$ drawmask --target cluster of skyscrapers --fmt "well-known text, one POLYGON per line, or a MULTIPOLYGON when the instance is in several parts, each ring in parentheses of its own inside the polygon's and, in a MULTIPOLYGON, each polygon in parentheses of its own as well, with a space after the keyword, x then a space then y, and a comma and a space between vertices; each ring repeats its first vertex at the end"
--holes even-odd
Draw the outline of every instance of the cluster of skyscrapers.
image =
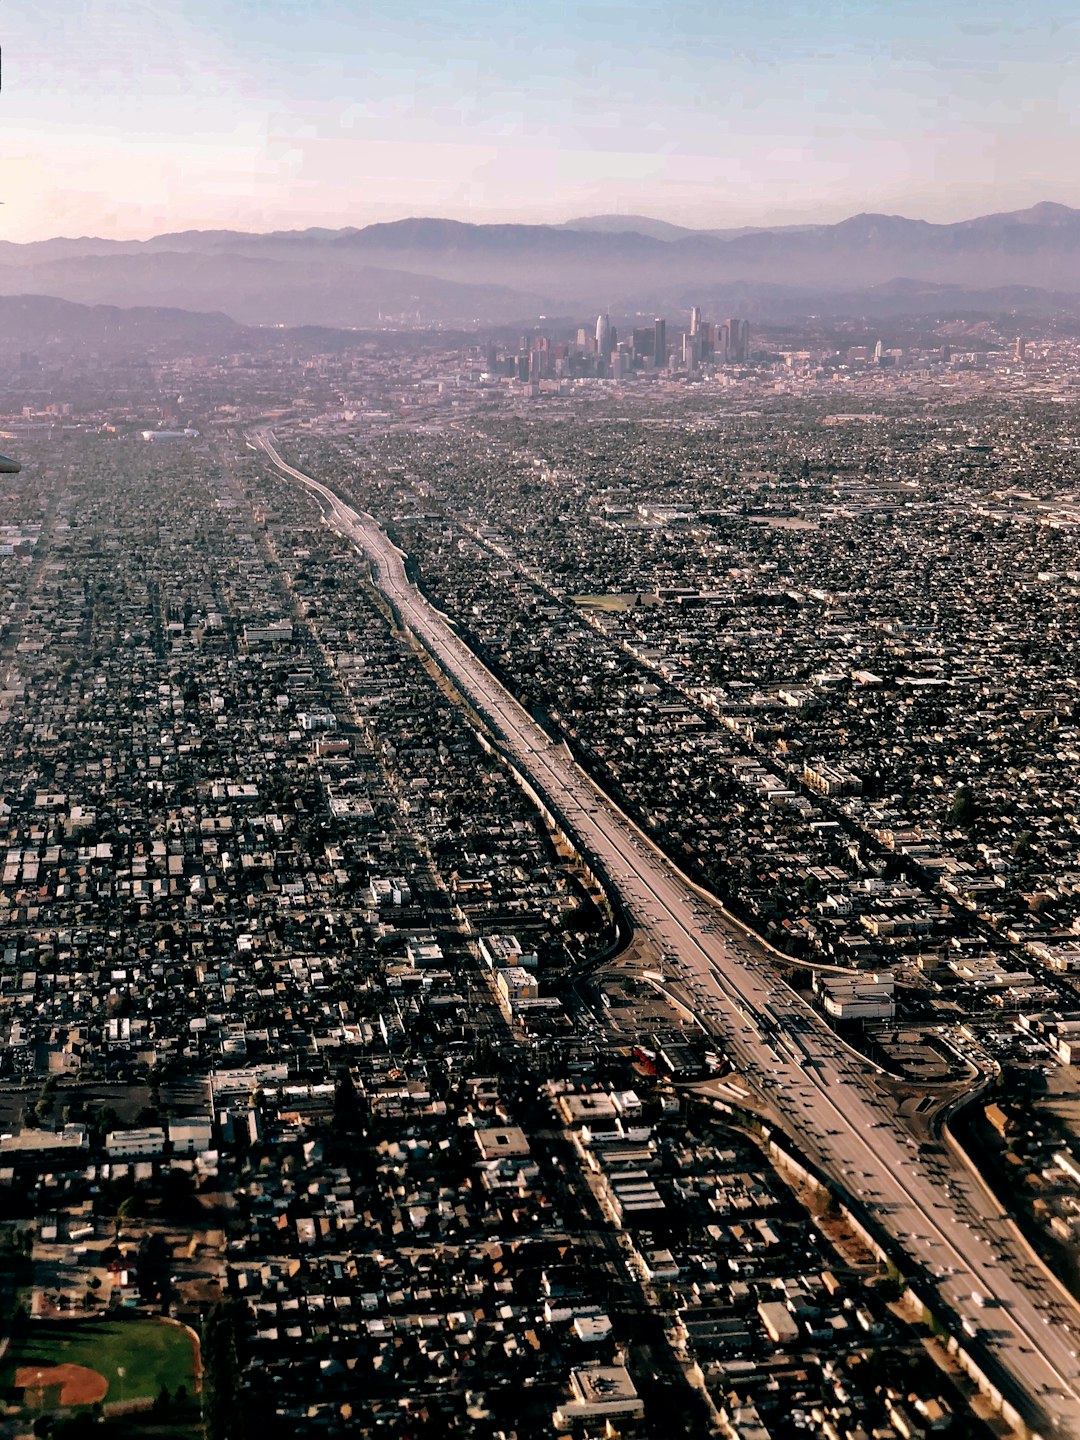
MULTIPOLYGON (((669 345, 665 318, 657 317, 651 326, 634 327, 629 341, 619 342, 616 330, 607 314, 598 315, 595 332, 596 353, 600 364, 607 362, 610 374, 626 373, 630 370, 647 368, 666 369, 673 365, 677 368, 695 369, 703 363, 744 363, 750 358, 750 323, 744 319, 730 318, 720 323, 702 321, 700 307, 694 307, 691 312, 689 331, 682 334, 677 345, 669 345)), ((579 331, 579 345, 584 340, 584 331, 579 331)))
POLYGON ((516 356, 500 353, 494 342, 488 345, 486 368, 490 374, 511 377, 523 382, 581 377, 618 378, 643 371, 679 370, 693 372, 704 364, 742 364, 750 359, 750 328, 747 320, 731 318, 719 323, 703 321, 698 306, 691 311, 690 326, 674 343, 669 342, 666 319, 658 316, 651 325, 635 326, 628 337, 621 338, 608 313, 599 314, 592 332, 585 326, 578 329, 575 340, 556 341, 544 333, 522 335, 516 356))

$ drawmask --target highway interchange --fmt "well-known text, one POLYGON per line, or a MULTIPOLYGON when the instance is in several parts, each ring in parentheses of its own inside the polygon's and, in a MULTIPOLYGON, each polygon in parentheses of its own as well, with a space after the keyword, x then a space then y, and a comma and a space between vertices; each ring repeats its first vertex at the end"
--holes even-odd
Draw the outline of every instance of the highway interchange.
POLYGON ((636 925, 663 955, 669 990, 719 1042, 768 1110, 783 1117, 783 1128, 905 1258, 903 1272, 922 1276, 921 1293, 940 1297, 935 1309, 956 1316, 954 1328, 1039 1435, 1080 1438, 1080 1311, 1050 1280, 982 1186, 950 1154, 922 1154, 873 1082, 873 1067, 847 1047, 805 1001, 776 978, 769 959, 658 851, 511 696, 409 580, 401 555, 372 517, 355 511, 324 484, 284 462, 269 432, 260 429, 249 439, 280 471, 319 497, 327 523, 362 549, 373 563, 376 583, 400 617, 498 733, 508 755, 601 867, 636 925))

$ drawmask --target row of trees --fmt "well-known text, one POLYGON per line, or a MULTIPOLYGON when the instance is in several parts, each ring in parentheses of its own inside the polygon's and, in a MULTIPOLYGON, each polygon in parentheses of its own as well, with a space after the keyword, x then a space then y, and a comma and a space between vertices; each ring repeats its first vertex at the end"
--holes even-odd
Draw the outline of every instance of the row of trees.
POLYGON ((242 1304, 234 1300, 224 1300, 215 1304, 208 1312, 202 1326, 203 1387, 203 1421, 206 1440, 246 1440, 246 1421, 241 1389, 241 1377, 238 1344, 242 1329, 242 1304))

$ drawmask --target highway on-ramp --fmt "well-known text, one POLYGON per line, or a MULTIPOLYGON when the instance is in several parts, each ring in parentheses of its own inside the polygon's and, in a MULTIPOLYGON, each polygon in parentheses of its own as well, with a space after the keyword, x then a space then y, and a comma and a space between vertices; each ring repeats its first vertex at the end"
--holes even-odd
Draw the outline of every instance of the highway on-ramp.
POLYGON ((668 986, 725 1048, 735 1064, 809 1158, 842 1189, 892 1245, 937 1311, 952 1314, 957 1337, 1000 1385, 1035 1433, 1080 1440, 1080 1313, 1017 1239, 1015 1230, 979 1183, 948 1154, 925 1155, 898 1123, 870 1077, 873 1067, 852 1052, 805 1001, 774 976, 772 962, 680 873, 525 711, 408 578, 401 554, 372 517, 354 510, 326 485, 284 462, 269 431, 258 430, 249 439, 282 472, 318 497, 327 523, 362 549, 372 562, 376 584, 406 624, 498 734, 508 755, 604 871, 635 923, 664 955, 668 986))

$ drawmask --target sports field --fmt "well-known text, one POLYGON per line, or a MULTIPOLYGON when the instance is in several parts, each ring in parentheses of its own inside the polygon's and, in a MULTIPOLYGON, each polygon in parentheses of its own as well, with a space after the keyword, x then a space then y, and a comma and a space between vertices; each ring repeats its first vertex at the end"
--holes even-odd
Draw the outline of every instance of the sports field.
POLYGON ((0 1380, 10 1402, 32 1411, 89 1404, 102 1399, 105 1404, 157 1397, 163 1386, 173 1395, 181 1384, 194 1393, 194 1344, 186 1330, 150 1319, 33 1322, 13 1339, 0 1372, 0 1380))

